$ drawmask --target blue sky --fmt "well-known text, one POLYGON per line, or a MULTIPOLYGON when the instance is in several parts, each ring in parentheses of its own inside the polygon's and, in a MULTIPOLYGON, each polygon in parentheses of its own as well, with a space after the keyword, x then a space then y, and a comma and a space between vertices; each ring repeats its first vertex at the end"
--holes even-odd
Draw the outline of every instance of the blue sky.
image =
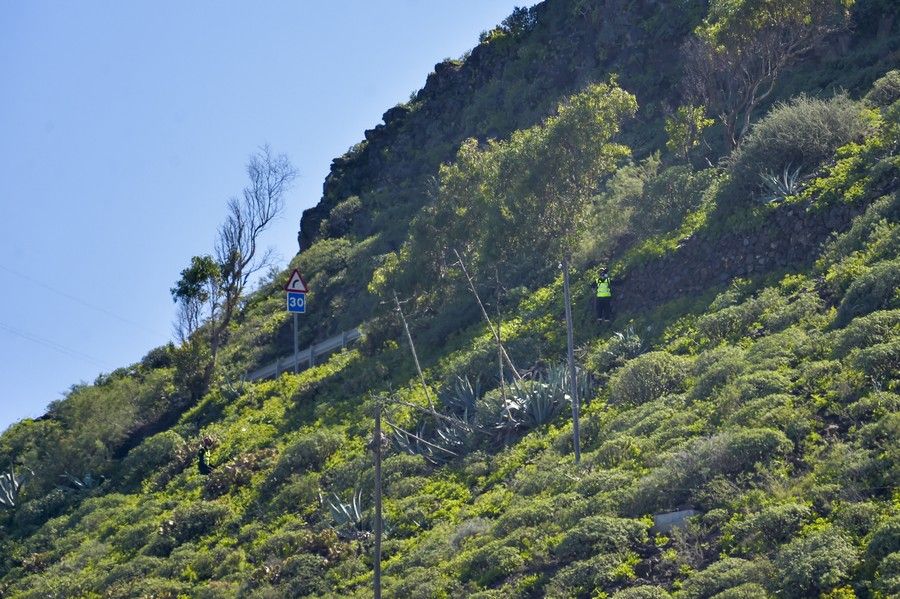
POLYGON ((171 340, 174 310, 169 291, 191 256, 210 252, 226 200, 244 187, 246 158, 262 143, 288 155, 300 172, 283 216, 263 239, 278 251, 282 267, 296 250, 296 233, 301 211, 317 203, 330 161, 361 139, 364 130, 379 123, 383 112, 420 88, 436 62, 461 55, 477 43, 479 33, 502 21, 517 3, 504 0, 360 0, 236 2, 115 1, 55 2, 0 2, 0 271, 0 431, 20 418, 39 416, 72 385, 139 360, 149 350, 171 340))

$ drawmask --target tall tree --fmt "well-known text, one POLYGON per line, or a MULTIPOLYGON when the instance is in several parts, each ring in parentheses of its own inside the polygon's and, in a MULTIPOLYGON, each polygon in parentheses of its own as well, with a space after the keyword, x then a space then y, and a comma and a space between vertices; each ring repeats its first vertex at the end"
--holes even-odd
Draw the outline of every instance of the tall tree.
POLYGON ((513 133, 509 140, 492 140, 482 147, 473 139, 463 143, 453 164, 442 166, 440 189, 437 200, 424 218, 414 224, 412 241, 399 253, 403 263, 391 266, 399 280, 421 277, 423 272, 443 274, 449 253, 455 248, 464 248, 476 272, 489 273, 497 262, 533 270, 562 263, 569 345, 568 358, 572 383, 573 416, 577 428, 579 400, 575 390, 573 339, 568 267, 575 244, 583 227, 588 206, 600 180, 629 155, 628 147, 612 142, 623 119, 634 114, 638 107, 635 98, 612 83, 592 85, 558 106, 557 113, 539 125, 513 133))
POLYGON ((854 0, 711 0, 707 17, 682 48, 685 61, 684 89, 689 101, 694 104, 705 104, 717 115, 724 128, 727 143, 734 148, 748 130, 753 110, 770 95, 783 71, 823 43, 829 36, 850 26, 848 8, 854 0))
POLYGON ((185 341, 204 325, 208 325, 211 355, 214 362, 249 278, 270 263, 272 254, 270 250, 259 253, 259 237, 284 207, 284 196, 297 174, 286 155, 273 155, 269 147, 264 145, 248 162, 247 171, 250 182, 239 197, 228 200, 226 219, 219 229, 214 248, 214 256, 194 256, 190 266, 181 272, 181 278, 171 290, 174 301, 180 305, 175 329, 181 341, 185 341))

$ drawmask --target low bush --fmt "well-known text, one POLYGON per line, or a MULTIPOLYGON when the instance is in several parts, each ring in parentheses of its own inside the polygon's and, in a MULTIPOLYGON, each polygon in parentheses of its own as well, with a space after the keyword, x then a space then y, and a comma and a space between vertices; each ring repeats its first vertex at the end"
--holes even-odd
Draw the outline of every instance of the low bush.
POLYGON ((760 584, 752 583, 745 583, 718 593, 711 598, 713 599, 769 599, 772 595, 760 584))
POLYGON ((178 507, 167 520, 160 525, 160 533, 173 539, 177 545, 190 540, 200 538, 215 531, 219 526, 231 516, 231 510, 229 506, 218 502, 196 501, 178 507))
POLYGON ((462 580, 467 581, 474 581, 483 586, 490 586, 511 575, 520 571, 525 566, 525 560, 515 548, 505 545, 500 541, 493 541, 474 551, 468 559, 462 573, 462 580))
POLYGON ((327 587, 324 578, 324 573, 329 561, 320 556, 307 553, 302 553, 288 557, 280 565, 277 579, 278 587, 285 593, 281 596, 288 598, 297 598, 320 595, 326 591, 327 587))
POLYGON ((738 558, 724 558, 714 563, 704 570, 693 573, 683 584, 681 590, 674 596, 679 599, 703 599, 747 583, 764 584, 770 579, 770 568, 768 563, 751 561, 738 558))
POLYGON ((634 545, 647 542, 647 523, 638 520, 599 515, 583 519, 566 533, 554 550, 554 554, 564 561, 583 559, 595 554, 622 553, 634 549, 634 545))
POLYGON ((837 326, 844 326, 854 318, 882 309, 889 309, 900 308, 900 262, 900 258, 877 264, 858 278, 850 285, 839 306, 836 321, 837 326))
POLYGON ((597 555, 588 559, 575 562, 563 568, 552 577, 545 590, 545 596, 549 599, 587 598, 593 596, 596 591, 601 590, 620 576, 621 557, 612 555, 597 555))
POLYGON ((822 162, 832 157, 837 148, 864 135, 868 127, 858 104, 842 93, 828 100, 799 96, 786 103, 779 103, 764 117, 754 125, 730 159, 733 184, 742 191, 750 192, 760 187, 761 176, 767 173, 779 173, 787 167, 800 168, 802 174, 810 174, 817 169, 822 162))
POLYGON ((671 595, 667 591, 660 587, 656 586, 648 586, 642 585, 620 590, 612 595, 611 599, 670 599, 671 595))
POLYGON ((885 557, 880 563, 876 572, 875 579, 874 590, 880 593, 884 597, 891 597, 900 596, 900 552, 895 552, 885 557))
POLYGON ((740 348, 728 345, 722 345, 701 354, 693 366, 693 372, 697 378, 690 390, 689 396, 695 399, 703 399, 711 397, 716 391, 750 367, 745 355, 745 351, 740 348))
POLYGON ((831 525, 795 539, 780 549, 774 561, 778 576, 776 580, 782 594, 787 597, 810 597, 828 591, 849 580, 850 575, 858 560, 858 551, 840 530, 831 525))
POLYGON ((130 451, 123 460, 118 471, 121 484, 127 488, 133 487, 141 482, 145 478, 149 478, 154 475, 157 479, 166 471, 183 467, 184 459, 187 454, 187 443, 178 433, 172 430, 168 430, 148 438, 142 443, 130 451))
POLYGON ((900 377, 900 338, 886 343, 880 343, 854 351, 851 355, 854 367, 880 383, 885 384, 900 377))
POLYGON ((729 523, 725 529, 725 536, 730 539, 729 543, 743 553, 765 553, 776 545, 788 541, 811 514, 810 508, 804 505, 792 503, 770 506, 739 521, 729 523))
POLYGON ((870 91, 865 95, 864 100, 868 105, 881 108, 888 107, 896 101, 900 99, 900 70, 893 70, 888 72, 874 83, 870 91))
POLYGON ((868 540, 865 552, 865 559, 868 565, 873 568, 890 554, 900 552, 900 516, 896 516, 884 522, 873 531, 868 540))
POLYGON ((841 358, 849 354, 851 350, 870 346, 900 336, 900 310, 885 310, 873 312, 865 316, 853 319, 843 330, 839 331, 833 352, 835 356, 841 358))
POLYGON ((615 404, 640 405, 657 399, 667 394, 676 393, 682 390, 686 379, 690 363, 689 359, 664 352, 658 351, 644 354, 630 361, 613 376, 610 382, 610 401, 615 404))
POLYGON ((772 429, 743 429, 721 433, 712 437, 695 440, 679 451, 671 455, 659 466, 638 482, 629 501, 633 513, 642 514, 658 510, 682 507, 705 484, 718 476, 734 477, 745 472, 753 471, 758 463, 763 464, 784 457, 794 446, 782 432, 772 429))
POLYGON ((303 474, 309 471, 318 471, 324 466, 325 460, 339 448, 343 440, 342 436, 335 431, 319 430, 302 436, 282 452, 270 476, 274 480, 282 479, 292 474, 303 474))

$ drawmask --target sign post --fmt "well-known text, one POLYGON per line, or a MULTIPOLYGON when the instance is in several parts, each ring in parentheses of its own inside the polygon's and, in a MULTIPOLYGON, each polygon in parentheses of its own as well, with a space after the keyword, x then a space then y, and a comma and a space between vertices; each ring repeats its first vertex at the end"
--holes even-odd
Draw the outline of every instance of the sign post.
POLYGON ((309 288, 298 269, 294 269, 289 280, 285 286, 287 305, 288 312, 293 314, 294 367, 294 372, 299 372, 299 354, 298 321, 298 315, 306 313, 306 294, 309 288))

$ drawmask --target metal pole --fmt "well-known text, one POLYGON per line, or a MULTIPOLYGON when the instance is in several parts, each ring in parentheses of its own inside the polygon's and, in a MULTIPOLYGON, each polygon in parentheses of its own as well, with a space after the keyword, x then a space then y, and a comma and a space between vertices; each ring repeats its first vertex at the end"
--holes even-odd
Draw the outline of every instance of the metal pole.
POLYGON ((381 599, 381 554, 382 532, 382 474, 381 467, 382 449, 381 416, 382 407, 380 397, 376 402, 374 442, 375 464, 375 528, 374 583, 374 599, 381 599))
POLYGON ((293 315, 293 330, 294 352, 294 372, 298 374, 300 370, 299 363, 299 349, 298 326, 298 314, 295 312, 293 315))
POLYGON ((569 257, 567 251, 563 259, 563 273, 565 308, 567 331, 568 366, 570 381, 570 391, 572 402, 573 426, 573 441, 576 465, 580 463, 580 425, 579 421, 580 413, 579 399, 577 393, 577 384, 574 354, 574 337, 569 275, 569 257))

